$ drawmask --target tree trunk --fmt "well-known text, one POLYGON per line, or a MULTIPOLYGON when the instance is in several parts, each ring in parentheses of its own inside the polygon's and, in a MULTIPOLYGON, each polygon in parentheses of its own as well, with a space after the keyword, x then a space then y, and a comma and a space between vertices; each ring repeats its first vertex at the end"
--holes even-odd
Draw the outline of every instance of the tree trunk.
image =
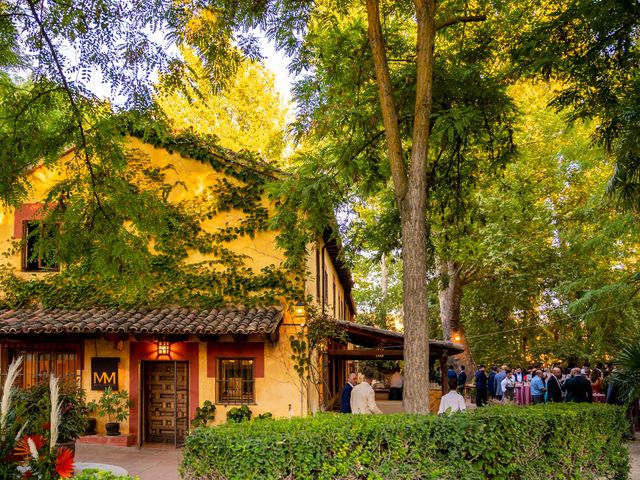
MULTIPOLYGON (((402 233, 403 268, 404 350, 404 375, 405 381, 403 395, 403 406, 406 413, 429 413, 429 348, 426 255, 426 236, 424 218, 424 209, 420 209, 419 200, 412 202, 406 201, 404 213, 401 219, 402 233)), ((409 195, 407 199, 413 198, 409 195)))
POLYGON ((463 346, 465 350, 462 354, 456 356, 451 359, 450 363, 456 365, 465 365, 468 372, 473 372, 475 365, 467 344, 462 326, 461 317, 461 304, 464 282, 462 275, 462 268, 459 262, 451 260, 443 260, 436 257, 436 268, 439 291, 438 291, 443 338, 446 341, 452 341, 463 346), (453 338, 455 333, 458 338, 453 338))
POLYGON ((435 22, 436 0, 414 0, 417 28, 416 59, 416 93, 410 162, 407 173, 389 68, 387 61, 381 25, 378 0, 367 0, 368 33, 376 75, 378 90, 396 200, 400 210, 403 264, 403 301, 405 336, 404 344, 405 378, 403 397, 403 408, 408 413, 427 413, 429 409, 429 352, 426 247, 426 179, 432 100, 433 58, 436 26, 435 22))
POLYGON ((460 274, 461 268, 459 263, 451 260, 444 260, 436 258, 436 269, 438 281, 439 293, 438 291, 440 310, 440 314, 443 337, 444 341, 451 341, 452 337, 452 331, 459 331, 461 326, 460 317, 462 293, 462 280, 460 274))
POLYGON ((381 297, 378 310, 378 321, 379 325, 383 328, 389 328, 389 325, 387 323, 387 309, 388 287, 388 279, 389 275, 388 271, 387 260, 388 259, 387 255, 383 253, 381 257, 380 263, 381 273, 381 297))

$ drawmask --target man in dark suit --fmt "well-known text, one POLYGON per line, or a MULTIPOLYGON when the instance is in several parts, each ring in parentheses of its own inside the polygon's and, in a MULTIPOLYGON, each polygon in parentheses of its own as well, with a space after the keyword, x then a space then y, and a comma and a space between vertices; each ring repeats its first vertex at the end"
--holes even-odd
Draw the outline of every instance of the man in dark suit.
POLYGON ((354 373, 350 373, 348 377, 348 381, 343 390, 341 396, 341 413, 352 413, 351 408, 351 392, 357 381, 357 375, 354 373))
POLYGON ((457 376, 457 392, 464 396, 464 390, 467 380, 467 376, 464 365, 460 366, 460 371, 457 376))
POLYGON ((573 368, 571 371, 571 377, 566 380, 561 388, 566 392, 565 402, 592 403, 592 389, 590 381, 585 376, 580 373, 580 368, 573 368))
POLYGON ((480 365, 478 369, 475 374, 476 398, 476 406, 479 407, 486 405, 487 401, 487 377, 485 371, 485 365, 480 365))
POLYGON ((547 391, 548 401, 551 402, 559 403, 563 402, 562 387, 560 381, 562 377, 562 370, 558 367, 554 367, 552 370, 552 375, 548 378, 547 383, 547 391))

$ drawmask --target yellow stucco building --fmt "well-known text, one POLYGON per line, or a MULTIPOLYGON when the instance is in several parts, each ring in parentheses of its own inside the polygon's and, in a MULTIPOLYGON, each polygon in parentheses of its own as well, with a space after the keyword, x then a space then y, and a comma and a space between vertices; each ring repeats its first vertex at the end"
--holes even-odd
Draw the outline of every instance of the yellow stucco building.
MULTIPOLYGON (((25 360, 21 385, 29 386, 48 373, 77 379, 87 393, 87 400, 98 399, 107 384, 128 392, 133 403, 127 421, 122 423, 120 442, 133 443, 156 442, 181 443, 198 406, 208 399, 217 406, 215 423, 225 422, 228 409, 247 404, 255 416, 268 411, 275 417, 303 415, 319 408, 331 393, 301 380, 295 368, 290 337, 305 333, 305 317, 296 314, 294 298, 280 298, 269 305, 244 306, 239 302, 218 308, 185 308, 181 305, 160 305, 156 308, 130 309, 95 308, 71 309, 45 309, 32 305, 27 308, 0 310, 0 366, 3 372, 14 357, 23 356, 25 360)), ((49 265, 39 256, 37 244, 32 241, 35 229, 43 214, 45 197, 52 186, 65 178, 65 169, 37 167, 30 174, 32 189, 24 205, 0 211, 0 250, 2 263, 20 280, 40 279, 58 275, 58 265, 49 265)), ((256 166, 238 164, 237 159, 219 159, 218 167, 162 147, 156 147, 132 136, 127 139, 128 154, 165 173, 165 184, 176 185, 168 194, 168 203, 200 205, 212 194, 211 185, 241 185, 242 181, 226 172, 224 162, 232 162, 236 171, 256 166)), ((307 248, 306 275, 303 282, 304 298, 310 299, 335 319, 349 321, 355 313, 349 272, 339 259, 339 246, 328 232, 307 248)), ((277 231, 265 228, 245 235, 237 235, 228 241, 227 248, 241 257, 245 267, 257 272, 270 267, 281 268, 287 258, 276 245, 277 231)), ((201 229, 212 234, 240 225, 249 213, 237 208, 227 208, 208 215, 201 223, 201 229)), ((203 252, 193 248, 183 261, 185 267, 208 264, 215 268, 216 251, 203 252)), ((275 207, 265 196, 258 202, 270 214, 275 207)), ((72 163, 74 152, 69 150, 62 159, 61 165, 72 163)), ((106 418, 98 424, 98 434, 104 433, 106 418)), ((155 241, 151 238, 148 249, 153 253, 155 241)))

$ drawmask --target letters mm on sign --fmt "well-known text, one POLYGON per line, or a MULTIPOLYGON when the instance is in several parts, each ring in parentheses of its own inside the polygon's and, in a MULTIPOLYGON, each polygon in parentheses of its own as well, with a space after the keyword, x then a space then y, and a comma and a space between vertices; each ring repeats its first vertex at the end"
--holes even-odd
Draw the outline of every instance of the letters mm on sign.
POLYGON ((110 386, 114 390, 118 390, 118 365, 120 358, 118 357, 93 357, 91 360, 91 390, 103 390, 110 386))

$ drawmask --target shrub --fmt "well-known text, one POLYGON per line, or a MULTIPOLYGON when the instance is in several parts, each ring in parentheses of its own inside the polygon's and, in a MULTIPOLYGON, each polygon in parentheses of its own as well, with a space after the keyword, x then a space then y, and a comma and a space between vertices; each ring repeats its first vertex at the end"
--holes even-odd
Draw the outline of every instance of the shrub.
POLYGON ((252 415, 252 411, 248 407, 247 405, 243 405, 240 407, 231 408, 227 413, 227 423, 239 423, 246 422, 250 420, 252 415))
POLYGON ((137 480, 138 477, 123 476, 119 476, 107 471, 96 469, 86 469, 79 473, 74 476, 74 480, 137 480))
POLYGON ((607 478, 617 480, 627 478, 629 467, 628 452, 622 440, 626 427, 623 410, 612 405, 545 405, 528 407, 498 406, 442 417, 430 415, 382 415, 378 416, 321 414, 314 417, 223 425, 218 427, 195 429, 187 439, 180 470, 184 479, 304 479, 453 479, 476 480, 508 478, 526 480, 607 478))
POLYGON ((200 426, 207 426, 207 424, 215 419, 215 415, 216 407, 210 400, 206 400, 201 407, 197 407, 196 410, 195 415, 191 423, 192 429, 200 426))
MULTIPOLYGON (((83 389, 73 383, 61 382, 59 389, 60 400, 62 404, 61 418, 58 441, 63 442, 73 441, 84 433, 88 425, 88 418, 85 400, 85 393, 83 389)), ((40 434, 46 424, 50 423, 50 394, 48 382, 43 382, 28 389, 17 390, 14 398, 15 408, 22 410, 28 421, 22 433, 29 434, 40 434)))
POLYGON ((259 414, 256 418, 256 420, 269 420, 273 419, 273 414, 270 412, 265 412, 261 414, 259 414))

